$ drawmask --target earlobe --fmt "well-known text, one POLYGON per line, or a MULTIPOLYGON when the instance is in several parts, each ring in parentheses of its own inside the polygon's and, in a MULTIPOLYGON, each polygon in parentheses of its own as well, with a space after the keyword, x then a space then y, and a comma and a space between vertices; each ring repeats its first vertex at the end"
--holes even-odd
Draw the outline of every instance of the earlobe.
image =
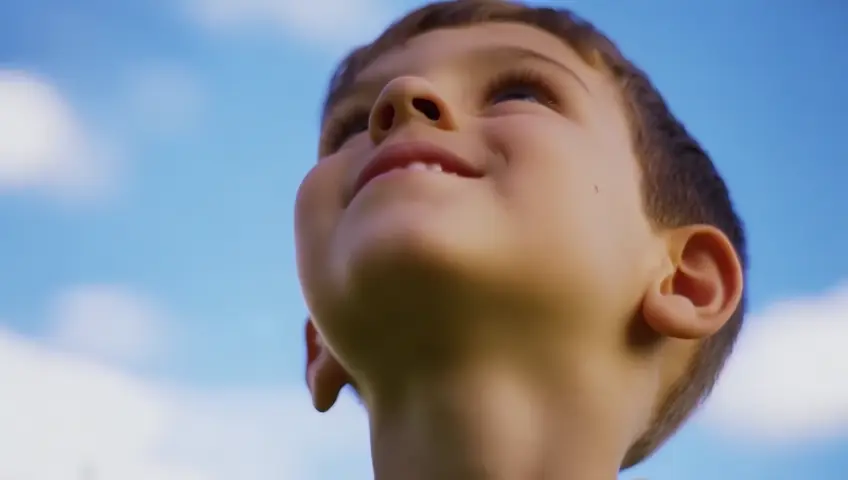
POLYGON ((305 329, 305 334, 307 355, 306 376, 307 384, 312 396, 314 407, 321 412, 326 412, 334 405, 343 387, 351 381, 345 369, 337 361, 330 350, 325 345, 320 334, 315 327, 311 319, 307 317, 305 329))
POLYGON ((694 225, 676 229, 668 234, 667 240, 669 267, 661 273, 646 293, 643 301, 642 312, 646 323, 659 334, 668 337, 684 339, 700 339, 711 336, 727 322, 736 310, 742 297, 743 281, 742 267, 734 248, 724 233, 714 227, 706 225, 694 225))

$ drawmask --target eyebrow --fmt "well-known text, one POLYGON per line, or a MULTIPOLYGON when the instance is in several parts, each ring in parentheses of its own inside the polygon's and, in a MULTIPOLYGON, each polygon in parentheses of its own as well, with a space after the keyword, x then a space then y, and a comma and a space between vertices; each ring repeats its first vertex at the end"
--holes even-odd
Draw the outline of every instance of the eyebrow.
MULTIPOLYGON (((591 95, 591 91, 581 77, 564 63, 556 59, 535 50, 520 46, 502 45, 491 45, 472 50, 463 55, 451 60, 458 65, 467 64, 475 59, 485 59, 492 63, 501 62, 508 64, 524 61, 540 62, 550 66, 564 73, 575 81, 587 94, 591 95)), ((325 108, 325 118, 342 103, 360 91, 373 89, 385 83, 382 79, 370 79, 363 81, 355 81, 342 87, 331 93, 325 108)))

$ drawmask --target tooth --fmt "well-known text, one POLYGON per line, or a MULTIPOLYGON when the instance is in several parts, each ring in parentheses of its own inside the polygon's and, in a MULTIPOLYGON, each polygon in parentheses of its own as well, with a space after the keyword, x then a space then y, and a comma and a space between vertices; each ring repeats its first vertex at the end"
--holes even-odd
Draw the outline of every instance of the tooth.
POLYGON ((443 170, 440 164, 430 164, 428 167, 430 171, 437 172, 442 172, 443 170))
POLYGON ((412 170, 420 171, 424 171, 428 170, 428 166, 425 164, 421 162, 413 162, 407 166, 407 169, 412 170))

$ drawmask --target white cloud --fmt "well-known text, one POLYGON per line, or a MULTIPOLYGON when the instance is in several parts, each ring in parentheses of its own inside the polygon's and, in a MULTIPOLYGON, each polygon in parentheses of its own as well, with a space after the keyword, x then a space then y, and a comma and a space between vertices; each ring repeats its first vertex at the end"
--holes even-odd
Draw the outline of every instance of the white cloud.
POLYGON ((115 174, 114 153, 107 144, 93 135, 85 126, 77 113, 55 87, 45 79, 23 71, 0 69, 0 191, 36 191, 68 199, 84 199, 101 198, 104 194, 111 193, 115 174))
POLYGON ((185 480, 199 480, 207 478, 154 458, 153 448, 166 432, 171 407, 161 393, 112 369, 48 350, 5 331, 0 331, 0 384, 3 390, 0 400, 0 448, 4 462, 0 462, 0 479, 62 480, 73 478, 83 469, 94 467, 102 478, 120 478, 130 480, 150 480, 162 478, 185 480))
MULTIPOLYGON (((0 328, 0 457, 0 479, 59 480, 83 478, 86 471, 93 474, 87 478, 138 480, 272 480, 371 479, 367 424, 363 409, 348 395, 328 415, 314 413, 303 386, 258 389, 202 390, 179 388, 134 376, 101 358, 88 355, 90 349, 113 349, 115 344, 91 346, 89 337, 102 327, 102 338, 117 333, 109 318, 134 317, 125 327, 149 338, 148 347, 160 334, 145 333, 146 318, 161 318, 159 311, 127 289, 100 286, 69 289, 58 302, 59 317, 75 318, 58 322, 51 338, 71 338, 85 346, 83 354, 36 342, 0 328), (95 323, 80 317, 101 317, 95 323)), ((752 319, 732 363, 701 419, 710 425, 730 432, 770 438, 802 439, 848 429, 848 395, 844 341, 847 337, 848 284, 820 296, 778 303, 752 319)), ((118 341, 131 350, 139 348, 126 339, 118 341)))
POLYGON ((757 315, 751 316, 725 372, 701 415, 704 424, 733 435, 772 442, 799 441, 848 433, 848 288, 847 282, 821 295, 778 302, 757 315))
POLYGON ((60 293, 55 300, 51 312, 52 329, 51 338, 54 344, 64 349, 104 360, 135 363, 152 359, 154 355, 161 354, 166 340, 165 329, 169 318, 161 307, 139 293, 125 287, 110 285, 87 285, 74 287, 60 293))
POLYGON ((216 480, 244 479, 269 480, 275 479, 309 480, 327 479, 368 480, 372 478, 367 420, 361 407, 348 396, 344 396, 331 412, 323 415, 314 411, 305 388, 290 387, 271 390, 184 393, 176 397, 180 409, 173 423, 169 440, 162 445, 163 450, 191 465, 197 465, 214 474, 216 480))
POLYGON ((145 381, 102 363, 57 351, 0 329, 0 426, 0 480, 63 480, 82 478, 137 480, 312 480, 337 478, 370 480, 367 425, 361 409, 347 397, 331 414, 319 415, 312 410, 305 388, 284 388, 267 390, 205 391, 185 391, 145 381))
POLYGON ((217 31, 245 30, 254 31, 256 27, 273 29, 281 32, 294 39, 304 40, 310 44, 333 48, 337 47, 350 48, 355 44, 366 42, 376 36, 391 20, 391 12, 387 10, 388 4, 375 0, 316 0, 312 1, 290 0, 187 0, 188 13, 192 20, 207 28, 217 31))
POLYGON ((139 133, 181 133, 195 126, 202 116, 202 112, 206 101, 202 89, 194 75, 184 66, 163 62, 156 62, 137 66, 129 72, 125 95, 127 103, 127 112, 133 119, 132 129, 139 133))

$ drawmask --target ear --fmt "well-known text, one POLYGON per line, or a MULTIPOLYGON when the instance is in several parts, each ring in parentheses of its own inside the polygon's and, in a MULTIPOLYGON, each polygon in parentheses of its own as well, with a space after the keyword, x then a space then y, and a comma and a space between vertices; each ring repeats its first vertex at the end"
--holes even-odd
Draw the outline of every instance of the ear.
POLYGON ((326 346, 320 334, 310 318, 306 319, 305 334, 307 355, 306 376, 308 387, 312 396, 314 407, 321 412, 326 412, 334 405, 342 388, 350 382, 348 374, 335 358, 332 353, 326 346))
POLYGON ((668 234, 666 243, 668 255, 667 267, 652 284, 643 301, 642 312, 646 323, 659 334, 668 337, 693 340, 706 338, 718 331, 730 318, 736 310, 741 300, 743 288, 743 272, 739 258, 727 236, 717 228, 707 225, 695 225, 675 229, 668 234))

